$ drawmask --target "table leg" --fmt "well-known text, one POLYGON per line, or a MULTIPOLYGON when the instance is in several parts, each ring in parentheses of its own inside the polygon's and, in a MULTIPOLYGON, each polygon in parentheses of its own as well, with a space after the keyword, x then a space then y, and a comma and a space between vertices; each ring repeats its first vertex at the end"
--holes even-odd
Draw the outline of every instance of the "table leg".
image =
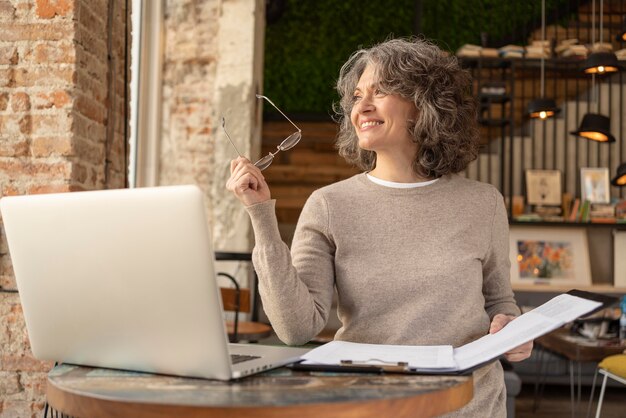
POLYGON ((578 411, 581 404, 582 392, 581 363, 581 362, 576 361, 577 366, 578 392, 576 407, 578 411))
POLYGON ((591 391, 586 416, 586 418, 589 418, 591 411, 592 406, 593 404, 593 400, 596 384, 597 377, 598 373, 598 369, 596 368, 593 379, 591 391))
POLYGON ((575 418, 575 394, 574 373, 574 369, 573 360, 569 360, 570 383, 571 407, 571 414, 572 418, 575 418))

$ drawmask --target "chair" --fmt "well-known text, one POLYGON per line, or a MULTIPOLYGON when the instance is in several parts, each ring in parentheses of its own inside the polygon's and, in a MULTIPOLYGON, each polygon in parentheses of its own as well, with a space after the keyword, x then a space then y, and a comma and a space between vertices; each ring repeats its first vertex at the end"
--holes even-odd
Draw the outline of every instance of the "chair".
MULTIPOLYGON (((243 340, 251 342, 255 342, 272 335, 272 327, 264 323, 258 322, 258 295, 256 291, 256 284, 257 280, 256 273, 254 274, 250 289, 242 289, 236 280, 232 275, 222 272, 217 272, 218 276, 227 278, 235 287, 222 287, 220 289, 224 311, 235 312, 234 321, 227 321, 226 324, 230 342, 238 342, 243 340), (251 313, 251 321, 239 321, 239 313, 251 313), (253 296, 251 299, 251 292, 253 296)), ((219 261, 251 261, 251 253, 215 252, 215 258, 219 261)))
POLYGON ((625 385, 626 385, 626 354, 617 354, 605 358, 599 363, 594 376, 592 389, 587 414, 588 417, 593 400, 594 392, 596 384, 596 380, 598 373, 604 375, 603 379, 596 412, 596 418, 600 417, 603 399, 608 377, 625 385))

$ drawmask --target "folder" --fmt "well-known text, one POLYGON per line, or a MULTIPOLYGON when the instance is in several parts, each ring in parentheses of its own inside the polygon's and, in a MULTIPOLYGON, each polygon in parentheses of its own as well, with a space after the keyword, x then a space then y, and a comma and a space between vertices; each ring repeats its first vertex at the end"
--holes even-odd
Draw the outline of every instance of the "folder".
POLYGON ((577 290, 573 290, 565 294, 558 295, 542 305, 514 319, 498 332, 493 334, 488 334, 463 346, 455 348, 449 345, 435 346, 418 346, 367 344, 339 341, 333 341, 310 351, 302 357, 303 361, 292 365, 292 369, 338 372, 402 373, 417 374, 443 374, 450 375, 467 374, 478 368, 496 360, 511 349, 552 331, 582 316, 587 315, 617 302, 618 298, 577 290))

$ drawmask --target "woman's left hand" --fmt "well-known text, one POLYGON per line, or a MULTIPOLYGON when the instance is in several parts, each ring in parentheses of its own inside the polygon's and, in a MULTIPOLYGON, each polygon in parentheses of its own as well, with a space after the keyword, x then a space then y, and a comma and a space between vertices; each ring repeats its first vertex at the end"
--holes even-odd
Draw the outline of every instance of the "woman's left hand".
MULTIPOLYGON (((521 361, 531 356, 533 345, 533 341, 528 342, 514 348, 505 354, 505 357, 508 361, 515 362, 521 361)), ((491 323, 489 333, 493 334, 499 331, 511 321, 516 317, 508 315, 500 314, 496 314, 491 323)))

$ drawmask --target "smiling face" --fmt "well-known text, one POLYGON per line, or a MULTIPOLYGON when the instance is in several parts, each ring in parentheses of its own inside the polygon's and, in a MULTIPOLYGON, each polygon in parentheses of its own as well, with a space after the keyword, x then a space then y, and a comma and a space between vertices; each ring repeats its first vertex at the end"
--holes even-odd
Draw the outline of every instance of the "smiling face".
POLYGON ((368 65, 361 76, 354 93, 354 103, 351 113, 351 121, 359 140, 359 147, 378 153, 388 151, 410 152, 413 156, 418 146, 413 142, 408 130, 409 120, 415 120, 417 112, 415 106, 412 102, 397 95, 384 93, 379 89, 375 74, 375 69, 372 65, 368 65))

